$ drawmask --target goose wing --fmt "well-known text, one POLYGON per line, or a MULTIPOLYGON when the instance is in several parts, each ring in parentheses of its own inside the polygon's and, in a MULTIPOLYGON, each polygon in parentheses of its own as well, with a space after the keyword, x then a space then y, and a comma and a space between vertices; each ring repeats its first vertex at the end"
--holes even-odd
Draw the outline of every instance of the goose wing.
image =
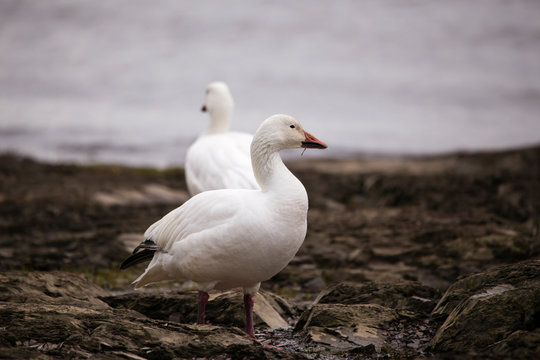
POLYGON ((157 245, 160 250, 168 251, 172 247, 175 242, 181 241, 193 234, 210 231, 215 228, 222 227, 231 223, 236 216, 245 210, 244 202, 246 201, 246 196, 238 196, 234 194, 239 190, 225 189, 220 190, 208 191, 194 196, 181 206, 170 212, 161 219, 150 226, 145 233, 145 239, 157 245))

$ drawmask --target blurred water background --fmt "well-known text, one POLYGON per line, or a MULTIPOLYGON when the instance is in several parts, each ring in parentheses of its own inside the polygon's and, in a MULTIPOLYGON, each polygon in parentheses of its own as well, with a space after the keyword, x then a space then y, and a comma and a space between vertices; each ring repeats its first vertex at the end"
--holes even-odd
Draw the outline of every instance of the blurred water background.
MULTIPOLYGON (((301 121, 308 130, 331 146, 326 152, 307 151, 313 155, 338 157, 359 154, 433 154, 446 152, 510 148, 540 143, 540 0, 494 0, 284 1, 183 1, 171 0, 149 1, 119 0, 114 1, 72 0, 31 1, 1 0, 0 5, 0 151, 9 150, 51 161, 99 162, 159 166, 182 165, 187 147, 206 126, 208 116, 200 112, 205 87, 211 80, 227 81, 237 104, 232 129, 254 133, 260 122, 273 113, 289 113, 301 121)), ((299 150, 288 156, 299 156, 299 150)))

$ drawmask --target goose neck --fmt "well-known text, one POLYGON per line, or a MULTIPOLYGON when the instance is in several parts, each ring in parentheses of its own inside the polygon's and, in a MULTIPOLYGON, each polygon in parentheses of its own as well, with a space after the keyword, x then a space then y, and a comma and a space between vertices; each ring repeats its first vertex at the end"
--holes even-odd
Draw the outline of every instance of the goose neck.
POLYGON ((263 192, 272 191, 277 191, 281 193, 288 191, 295 192, 288 188, 298 188, 297 182, 301 184, 285 165, 282 160, 279 154, 279 149, 276 149, 272 144, 261 139, 254 138, 251 147, 251 155, 252 165, 255 177, 263 192))
POLYGON ((207 129, 205 133, 210 134, 223 133, 229 131, 231 117, 232 113, 230 111, 217 110, 210 112, 210 121, 207 129))

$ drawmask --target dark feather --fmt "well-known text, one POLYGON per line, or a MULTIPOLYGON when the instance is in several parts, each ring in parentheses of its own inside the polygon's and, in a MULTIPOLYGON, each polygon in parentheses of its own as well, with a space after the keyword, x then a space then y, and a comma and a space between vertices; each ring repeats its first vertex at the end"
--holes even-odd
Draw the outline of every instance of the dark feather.
POLYGON ((120 267, 122 270, 134 265, 147 261, 151 260, 153 257, 156 250, 153 250, 145 249, 132 255, 125 260, 123 262, 120 267))
POLYGON ((142 248, 143 249, 153 250, 155 251, 160 250, 160 249, 159 245, 154 242, 153 240, 147 239, 144 241, 135 248, 132 253, 133 254, 137 253, 138 250, 142 248))

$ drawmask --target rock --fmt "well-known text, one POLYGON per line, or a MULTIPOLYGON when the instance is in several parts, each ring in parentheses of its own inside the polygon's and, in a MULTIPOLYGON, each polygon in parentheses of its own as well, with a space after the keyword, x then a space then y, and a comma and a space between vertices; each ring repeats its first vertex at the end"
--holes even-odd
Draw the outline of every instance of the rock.
POLYGON ((507 338, 492 345, 488 349, 489 353, 495 357, 511 359, 538 359, 540 352, 540 328, 537 328, 532 331, 518 330, 509 335, 507 338))
POLYGON ((92 354, 108 355, 112 357, 119 352, 127 353, 132 357, 153 358, 194 357, 215 356, 221 353, 236 357, 267 358, 261 346, 250 339, 239 328, 223 328, 212 326, 203 326, 175 324, 149 319, 133 311, 109 309, 101 310, 65 305, 25 304, 2 303, 0 307, 0 314, 3 323, 0 329, 0 347, 5 354, 11 351, 12 358, 17 358, 19 349, 27 350, 34 349, 45 355, 65 357, 85 357, 92 354))
POLYGON ((295 331, 303 331, 309 339, 313 342, 342 349, 355 348, 361 346, 363 347, 372 345, 379 351, 384 344, 386 340, 384 328, 386 324, 398 318, 398 314, 393 310, 380 305, 370 304, 353 305, 331 304, 316 304, 308 310, 303 313, 296 326, 295 331))
POLYGON ((350 349, 359 346, 372 346, 375 351, 397 357, 407 357, 414 353, 422 352, 428 346, 438 324, 429 320, 429 314, 440 296, 437 290, 413 281, 402 280, 394 282, 372 281, 360 284, 350 283, 340 283, 322 292, 317 298, 312 308, 303 313, 294 330, 303 334, 311 341, 335 348, 350 349))
POLYGON ((42 304, 55 305, 85 306, 85 308, 102 309, 109 308, 109 306, 98 298, 107 295, 106 291, 77 275, 59 272, 33 272, 13 271, 9 272, 0 273, 0 301, 8 303, 42 304))
POLYGON ((431 343, 433 350, 437 352, 479 352, 486 351, 490 353, 495 350, 505 354, 519 354, 522 342, 528 343, 526 351, 537 351, 536 356, 540 355, 535 346, 530 345, 531 339, 538 339, 537 330, 539 326, 540 312, 540 259, 499 267, 485 273, 476 274, 459 281, 449 288, 433 312, 437 316, 449 315, 435 335, 431 343), (521 341, 518 336, 528 339, 521 341))
POLYGON ((440 297, 439 291, 416 282, 403 280, 399 282, 369 282, 360 284, 348 283, 340 283, 320 294, 316 302, 323 304, 376 304, 398 310, 406 310, 421 314, 429 314, 436 304, 436 300, 440 297))
POLYGON ((161 359, 207 357, 220 357, 237 359, 248 358, 276 358, 276 352, 265 348, 251 339, 240 329, 233 327, 222 327, 206 325, 192 325, 173 323, 166 321, 151 319, 135 311, 127 309, 114 309, 98 298, 108 298, 107 292, 77 275, 58 272, 50 273, 28 272, 5 272, 0 275, 1 302, 0 307, 0 317, 2 321, 0 328, 0 357, 8 359, 29 358, 89 358, 99 354, 99 358, 161 359))
POLYGON ((126 294, 105 296, 101 299, 114 308, 120 308, 134 310, 152 319, 165 320, 173 320, 176 322, 187 324, 192 324, 196 323, 197 317, 197 292, 176 293, 163 291, 158 294, 154 292, 131 292, 126 294))
POLYGON ((501 285, 510 285, 516 288, 525 287, 532 287, 540 285, 540 260, 532 260, 510 265, 500 266, 489 271, 469 276, 458 281, 449 287, 433 311, 433 315, 438 316, 447 316, 461 303, 470 297, 501 285))
MULTIPOLYGON (((310 341, 334 348, 358 350, 357 347, 373 346, 374 351, 386 353, 390 352, 396 356, 405 348, 420 351, 426 347, 432 337, 427 337, 429 333, 434 334, 436 324, 432 324, 426 319, 435 305, 439 295, 438 291, 416 282, 403 280, 398 282, 386 282, 372 281, 359 284, 351 283, 340 283, 322 292, 317 298, 313 306, 303 313, 295 328, 296 332, 303 333, 310 341)), ((405 352, 398 356, 407 356, 405 352)))

